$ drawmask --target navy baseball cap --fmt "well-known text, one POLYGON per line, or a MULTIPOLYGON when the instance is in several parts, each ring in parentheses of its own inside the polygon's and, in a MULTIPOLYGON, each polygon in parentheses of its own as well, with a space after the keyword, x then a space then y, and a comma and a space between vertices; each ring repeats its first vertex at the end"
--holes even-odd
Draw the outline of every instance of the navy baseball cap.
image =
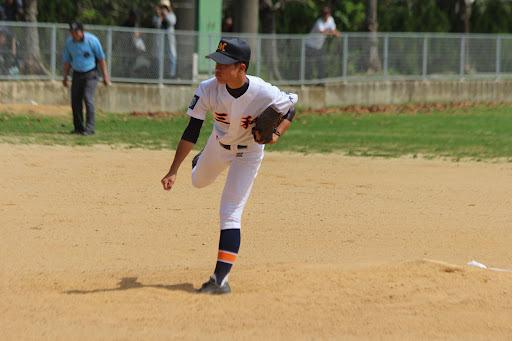
POLYGON ((241 61, 249 62, 251 55, 251 49, 248 43, 242 39, 236 38, 230 39, 221 39, 218 46, 216 52, 210 54, 204 57, 209 58, 220 64, 226 65, 235 63, 241 61))
POLYGON ((83 31, 83 27, 82 23, 74 21, 69 23, 70 31, 83 31))

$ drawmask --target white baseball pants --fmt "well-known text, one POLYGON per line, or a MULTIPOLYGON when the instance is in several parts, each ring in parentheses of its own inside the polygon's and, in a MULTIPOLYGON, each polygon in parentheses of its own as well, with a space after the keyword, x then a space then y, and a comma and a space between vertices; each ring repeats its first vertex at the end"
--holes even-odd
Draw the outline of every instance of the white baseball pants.
POLYGON ((221 199, 220 212, 220 229, 241 229, 241 218, 244 207, 247 201, 262 161, 264 153, 264 145, 253 144, 243 149, 238 149, 237 146, 231 146, 230 150, 226 149, 219 144, 216 134, 212 133, 192 172, 192 183, 194 187, 201 188, 212 184, 215 180, 225 169, 229 167, 229 171, 227 177, 221 199))

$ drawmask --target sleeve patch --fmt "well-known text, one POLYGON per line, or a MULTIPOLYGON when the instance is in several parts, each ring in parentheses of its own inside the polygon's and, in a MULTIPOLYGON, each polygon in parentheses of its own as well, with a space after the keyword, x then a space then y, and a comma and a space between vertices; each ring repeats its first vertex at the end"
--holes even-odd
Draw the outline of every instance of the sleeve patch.
POLYGON ((189 109, 193 110, 195 107, 200 97, 198 95, 194 95, 192 100, 189 106, 189 109))

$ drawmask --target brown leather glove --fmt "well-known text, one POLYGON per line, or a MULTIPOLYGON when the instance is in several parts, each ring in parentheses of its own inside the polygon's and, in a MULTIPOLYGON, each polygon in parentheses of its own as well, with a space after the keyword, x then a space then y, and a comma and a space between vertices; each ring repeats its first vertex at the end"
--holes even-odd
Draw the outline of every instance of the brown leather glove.
POLYGON ((252 129, 252 131, 255 141, 260 144, 265 144, 271 142, 275 128, 276 128, 282 119, 284 115, 275 110, 275 107, 269 106, 265 111, 258 116, 255 121, 255 125, 252 129), (259 132, 259 140, 255 133, 255 132, 259 132))

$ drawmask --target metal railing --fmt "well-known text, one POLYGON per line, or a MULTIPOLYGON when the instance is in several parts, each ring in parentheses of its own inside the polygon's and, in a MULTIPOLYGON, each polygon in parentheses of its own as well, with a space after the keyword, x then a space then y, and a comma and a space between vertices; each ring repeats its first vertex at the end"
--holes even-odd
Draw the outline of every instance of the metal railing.
MULTIPOLYGON (((176 31, 177 76, 170 78, 167 54, 167 33, 163 30, 144 28, 135 29, 120 27, 86 25, 85 30, 97 36, 101 41, 107 60, 107 65, 111 81, 119 82, 178 84, 189 84, 213 77, 215 64, 203 57, 216 49, 220 37, 240 36, 249 42, 252 48, 252 58, 248 72, 275 84, 299 85, 304 84, 347 81, 411 79, 489 79, 512 78, 512 35, 405 33, 343 33, 339 39, 331 37, 326 39, 321 50, 312 54, 308 47, 309 35, 272 35, 204 33, 189 31, 176 31), (374 57, 370 63, 370 56, 374 57)), ((0 80, 61 80, 63 71, 62 52, 69 33, 67 24, 12 22, 2 22, 0 26, 0 80)))

